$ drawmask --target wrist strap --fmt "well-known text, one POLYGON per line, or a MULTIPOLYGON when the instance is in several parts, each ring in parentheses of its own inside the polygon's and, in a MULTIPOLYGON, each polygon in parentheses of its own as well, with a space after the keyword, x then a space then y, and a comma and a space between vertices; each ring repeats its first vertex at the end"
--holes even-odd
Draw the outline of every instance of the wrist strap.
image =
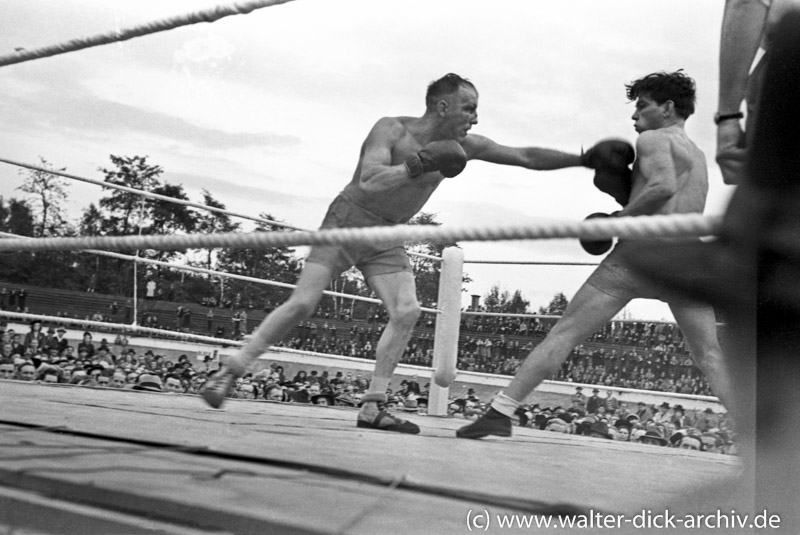
POLYGON ((719 113, 715 114, 714 120, 715 124, 719 125, 723 121, 735 119, 738 120, 743 118, 744 114, 741 112, 737 112, 735 113, 721 114, 719 113))
POLYGON ((410 178, 415 179, 421 176, 424 172, 422 163, 420 159, 416 154, 406 159, 404 163, 407 169, 410 178))

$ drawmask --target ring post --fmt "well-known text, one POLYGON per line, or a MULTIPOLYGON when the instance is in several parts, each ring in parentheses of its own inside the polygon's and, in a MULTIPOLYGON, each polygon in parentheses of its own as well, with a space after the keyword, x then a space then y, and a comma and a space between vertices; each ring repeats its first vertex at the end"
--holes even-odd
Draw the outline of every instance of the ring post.
POLYGON ((440 312, 436 320, 434 336, 433 371, 428 404, 428 414, 438 416, 446 416, 447 412, 449 389, 450 384, 455 380, 457 373, 456 369, 461 305, 461 294, 463 274, 464 253, 459 247, 449 247, 443 250, 438 297, 438 308, 440 312))

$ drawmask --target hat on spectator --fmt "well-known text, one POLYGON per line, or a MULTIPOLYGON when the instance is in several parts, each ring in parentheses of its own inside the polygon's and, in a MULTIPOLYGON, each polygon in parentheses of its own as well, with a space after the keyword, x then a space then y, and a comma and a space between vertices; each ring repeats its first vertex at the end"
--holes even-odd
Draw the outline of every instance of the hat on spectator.
POLYGON ((677 430, 670 435, 669 440, 670 444, 674 446, 680 445, 678 444, 682 442, 682 439, 686 436, 686 430, 680 429, 682 430, 677 430))
POLYGON ((614 424, 614 425, 617 429, 626 428, 630 432, 632 425, 631 421, 628 419, 618 419, 614 424))
POLYGON ((670 407, 669 403, 665 402, 663 402, 660 406, 660 408, 664 408, 669 409, 670 407))
POLYGON ((402 409, 406 411, 414 412, 418 410, 419 407, 417 398, 414 396, 409 396, 402 404, 402 409))
POLYGON ((106 368, 103 366, 98 364, 94 364, 89 366, 85 367, 85 370, 87 374, 91 375, 92 372, 97 371, 104 371, 106 368))
POLYGON ((58 332, 67 332, 65 328, 63 326, 58 328, 55 330, 58 332))
POLYGON ((160 392, 162 390, 162 383, 161 379, 158 375, 146 373, 142 373, 138 378, 137 383, 131 388, 135 390, 160 392))
POLYGON ((598 434, 608 439, 612 438, 610 434, 606 423, 602 422, 594 422, 589 429, 589 433, 593 433, 598 434))
POLYGON ((666 445, 667 441, 661 434, 658 428, 653 426, 651 426, 646 429, 645 433, 637 438, 638 442, 644 439, 651 439, 657 441, 661 446, 666 445))
POLYGON ((545 426, 545 430, 553 432, 567 433, 569 429, 567 422, 560 418, 552 418, 547 421, 545 426))
POLYGON ((327 400, 329 405, 334 405, 335 401, 335 397, 329 393, 322 393, 314 395, 310 398, 311 403, 316 404, 318 400, 323 398, 327 400))
POLYGON ((48 333, 54 333, 56 332, 53 326, 52 325, 48 327, 48 333))
POLYGON ((594 393, 599 393, 599 389, 597 388, 595 388, 591 391, 594 393))

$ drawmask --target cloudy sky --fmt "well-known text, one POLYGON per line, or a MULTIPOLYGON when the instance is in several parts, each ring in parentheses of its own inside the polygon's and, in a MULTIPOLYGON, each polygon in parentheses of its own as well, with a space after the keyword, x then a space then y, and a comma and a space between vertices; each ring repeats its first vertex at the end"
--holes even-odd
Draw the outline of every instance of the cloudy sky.
MULTIPOLYGON (((686 129, 708 156, 711 186, 706 214, 722 214, 731 192, 713 163, 719 38, 723 1, 563 0, 556 2, 512 0, 403 0, 297 0, 287 4, 126 41, 0 68, 0 157, 35 164, 41 157, 72 174, 102 180, 98 168, 110 166, 109 155, 144 156, 164 168, 163 181, 182 184, 195 202, 204 187, 231 210, 255 215, 264 211, 295 226, 316 229, 330 201, 351 177, 363 138, 381 116, 423 114, 425 85, 449 71, 470 78, 480 90, 479 123, 472 131, 511 146, 543 146, 572 152, 610 135, 636 141, 623 84, 654 71, 683 69, 698 82, 698 108, 686 129)), ((591 212, 616 210, 614 201, 592 187, 589 169, 538 172, 471 162, 463 174, 442 184, 425 209, 446 225, 485 223, 492 226, 582 219, 591 212)), ((18 47, 33 49, 227 3, 202 0, 4 0, 0 5, 0 56, 18 47)), ((473 279, 466 292, 483 296, 495 284, 508 291, 519 289, 534 308, 547 304, 557 291, 571 297, 592 269, 587 267, 489 266, 472 264, 465 269, 473 279)), ((463 243, 467 259, 593 262, 599 259, 584 253, 574 239, 492 243, 463 243)), ((667 308, 657 302, 636 300, 626 310, 633 318, 671 319, 667 308)), ((21 197, 19 169, 0 163, 0 195, 21 197)), ((71 186, 74 214, 100 196, 99 187, 76 182, 71 186)))

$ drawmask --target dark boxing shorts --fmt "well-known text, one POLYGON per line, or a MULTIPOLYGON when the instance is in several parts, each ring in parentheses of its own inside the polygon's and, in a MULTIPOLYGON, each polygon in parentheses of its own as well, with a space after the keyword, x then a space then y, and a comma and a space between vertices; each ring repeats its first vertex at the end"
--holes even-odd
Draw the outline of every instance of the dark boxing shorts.
POLYGON ((630 269, 620 257, 626 242, 618 242, 614 249, 606 257, 588 278, 586 283, 611 296, 626 300, 630 300, 638 298, 655 299, 677 306, 691 308, 708 308, 708 304, 688 298, 671 291, 665 286, 645 279, 630 269))
MULTIPOLYGON (((373 276, 412 270, 402 239, 394 241, 347 245, 322 245, 312 246, 306 261, 323 265, 330 268, 335 277, 355 265, 366 278, 373 276)), ((371 212, 359 207, 340 194, 332 202, 319 229, 359 227, 389 226, 395 224, 371 212)))

